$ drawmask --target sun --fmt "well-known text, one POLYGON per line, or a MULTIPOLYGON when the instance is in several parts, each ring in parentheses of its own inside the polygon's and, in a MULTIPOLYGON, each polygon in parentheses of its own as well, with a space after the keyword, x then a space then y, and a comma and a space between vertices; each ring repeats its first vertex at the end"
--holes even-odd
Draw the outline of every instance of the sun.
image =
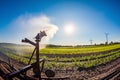
POLYGON ((67 35, 73 35, 75 32, 75 25, 72 23, 68 23, 64 25, 64 30, 67 35))

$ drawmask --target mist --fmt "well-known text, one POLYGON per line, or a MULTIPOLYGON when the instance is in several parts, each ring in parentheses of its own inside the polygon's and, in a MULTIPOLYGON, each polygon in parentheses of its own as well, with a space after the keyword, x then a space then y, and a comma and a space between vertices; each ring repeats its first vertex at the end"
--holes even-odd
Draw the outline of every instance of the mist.
POLYGON ((58 26, 52 23, 50 18, 48 16, 44 15, 37 15, 25 14, 27 15, 22 15, 20 16, 12 22, 11 23, 9 26, 10 26, 12 31, 14 30, 13 35, 10 36, 17 36, 13 39, 17 41, 14 41, 19 43, 22 39, 27 38, 34 41, 34 38, 37 34, 38 33, 41 31, 45 31, 47 35, 47 36, 42 38, 41 42, 39 42, 43 45, 40 47, 46 47, 42 44, 48 44, 50 39, 54 37, 54 36, 58 30, 58 26))

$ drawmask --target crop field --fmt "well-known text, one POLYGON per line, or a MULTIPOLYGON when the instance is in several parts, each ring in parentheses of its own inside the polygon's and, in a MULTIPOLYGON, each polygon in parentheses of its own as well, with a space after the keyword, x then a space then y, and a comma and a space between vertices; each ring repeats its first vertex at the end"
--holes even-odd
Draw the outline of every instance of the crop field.
POLYGON ((104 46, 106 45, 98 46, 91 46, 83 47, 85 46, 81 47, 56 47, 58 48, 55 47, 42 49, 41 52, 43 54, 83 54, 90 53, 99 52, 106 51, 118 48, 120 48, 120 44, 116 44, 118 45, 112 45, 104 46))
MULTIPOLYGON (((62 69, 62 70, 67 68, 71 68, 75 70, 77 70, 82 67, 83 68, 87 68, 95 66, 102 64, 104 64, 113 60, 120 57, 120 44, 113 44, 111 45, 101 45, 89 46, 73 47, 48 47, 40 50, 40 57, 45 59, 46 60, 45 64, 45 68, 58 69, 62 69)), ((17 45, 13 44, 0 44, 0 52, 1 52, 5 54, 11 58, 16 60, 25 64, 27 64, 34 48, 30 46, 17 45)), ((35 61, 35 56, 34 56, 31 62, 31 63, 35 61)))

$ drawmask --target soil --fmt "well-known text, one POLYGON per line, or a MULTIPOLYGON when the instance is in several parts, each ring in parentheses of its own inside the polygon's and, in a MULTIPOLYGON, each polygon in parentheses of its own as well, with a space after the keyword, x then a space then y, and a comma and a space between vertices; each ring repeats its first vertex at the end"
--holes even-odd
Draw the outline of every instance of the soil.
MULTIPOLYGON (((110 62, 105 64, 99 65, 98 66, 87 69, 84 69, 80 71, 75 71, 63 73, 64 72, 58 72, 57 71, 56 76, 60 76, 64 77, 65 76, 69 76, 71 80, 99 80, 104 77, 115 71, 116 69, 120 68, 120 58, 118 58, 110 62)), ((15 60, 11 59, 10 58, 10 63, 15 67, 18 69, 23 67, 26 66, 26 65, 15 60)), ((9 63, 9 57, 8 57, 2 53, 0 53, 0 60, 1 60, 5 61, 9 63)), ((111 79, 112 80, 120 80, 120 74, 117 74, 116 76, 111 79)), ((43 73, 42 75, 45 77, 45 76, 43 73)), ((2 80, 1 77, 0 80, 2 80)))
MULTIPOLYGON (((90 69, 86 71, 84 70, 80 72, 79 72, 75 74, 79 74, 81 75, 77 75, 77 79, 80 80, 99 80, 106 76, 115 71, 119 68, 120 68, 120 58, 117 58, 117 59, 110 62, 109 63, 100 65, 90 69)), ((112 78, 111 80, 117 80, 113 78, 112 78)), ((116 74, 116 77, 120 76, 120 75, 117 76, 116 74)), ((119 79, 118 78, 118 80, 119 80, 119 79)))

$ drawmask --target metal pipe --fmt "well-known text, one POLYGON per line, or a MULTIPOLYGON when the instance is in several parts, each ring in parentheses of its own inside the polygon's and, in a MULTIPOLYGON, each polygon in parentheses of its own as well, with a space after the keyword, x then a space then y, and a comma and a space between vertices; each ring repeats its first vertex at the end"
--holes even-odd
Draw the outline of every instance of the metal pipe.
POLYGON ((28 64, 30 64, 32 58, 35 52, 36 48, 35 48, 32 54, 32 56, 31 56, 29 61, 28 64))

